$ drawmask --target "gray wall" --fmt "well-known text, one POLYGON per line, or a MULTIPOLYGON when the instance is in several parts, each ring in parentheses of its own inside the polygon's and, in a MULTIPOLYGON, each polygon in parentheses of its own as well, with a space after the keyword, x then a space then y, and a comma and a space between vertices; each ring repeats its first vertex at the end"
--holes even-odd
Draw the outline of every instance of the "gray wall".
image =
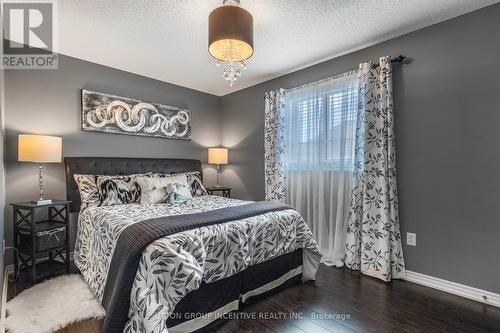
POLYGON ((409 270, 500 293, 500 243, 498 239, 500 232, 500 129, 500 110, 497 98, 500 93, 500 3, 457 18, 278 78, 222 97, 223 123, 223 144, 231 148, 230 164, 223 171, 223 182, 234 187, 234 196, 247 199, 264 199, 264 150, 263 135, 264 113, 264 95, 266 91, 282 88, 288 88, 354 69, 363 61, 376 60, 381 56, 402 54, 414 59, 411 63, 397 66, 394 71, 394 95, 396 122, 398 176, 402 233, 417 232, 417 247, 404 247, 407 266, 409 270))
MULTIPOLYGON (((36 199, 38 191, 38 164, 17 162, 17 137, 19 133, 31 133, 61 136, 63 140, 63 156, 101 156, 197 158, 206 164, 207 156, 206 147, 219 145, 221 140, 219 97, 88 62, 61 55, 59 59, 59 70, 7 70, 5 74, 6 110, 5 124, 6 138, 6 203, 36 199), (192 140, 188 141, 88 132, 81 131, 81 92, 82 88, 190 109, 192 113, 192 140)), ((63 164, 45 164, 44 189, 47 198, 65 198, 65 185, 63 164)), ((12 213, 9 206, 6 213, 6 233, 8 244, 12 244, 12 213)), ((205 165, 204 176, 209 184, 215 182, 215 169, 205 165)))

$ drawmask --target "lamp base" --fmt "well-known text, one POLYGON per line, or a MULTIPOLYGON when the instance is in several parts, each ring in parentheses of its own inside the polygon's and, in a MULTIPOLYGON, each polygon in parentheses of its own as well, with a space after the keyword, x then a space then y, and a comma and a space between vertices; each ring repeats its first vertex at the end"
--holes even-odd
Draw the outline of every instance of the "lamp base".
POLYGON ((40 200, 35 200, 30 202, 37 205, 45 205, 50 204, 54 201, 51 199, 42 199, 40 200))

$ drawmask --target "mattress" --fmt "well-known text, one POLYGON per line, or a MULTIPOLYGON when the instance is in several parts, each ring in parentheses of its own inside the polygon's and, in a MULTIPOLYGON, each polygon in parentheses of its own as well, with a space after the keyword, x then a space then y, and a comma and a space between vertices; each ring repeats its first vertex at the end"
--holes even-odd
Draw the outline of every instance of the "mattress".
MULTIPOLYGON (((291 209, 259 215, 246 219, 189 230, 158 239, 152 243, 144 250, 135 278, 130 298, 129 318, 124 332, 168 332, 167 323, 178 303, 191 292, 199 289, 201 284, 210 284, 238 274, 248 268, 302 248, 303 264, 300 271, 304 280, 314 279, 321 256, 317 245, 306 223, 295 210, 291 209)), ((75 261, 89 287, 98 299, 102 298, 111 259, 120 233, 131 224, 162 216, 198 213, 226 207, 238 206, 250 202, 213 196, 194 197, 183 204, 169 204, 147 205, 134 204, 86 208, 80 212, 75 252, 75 261)))

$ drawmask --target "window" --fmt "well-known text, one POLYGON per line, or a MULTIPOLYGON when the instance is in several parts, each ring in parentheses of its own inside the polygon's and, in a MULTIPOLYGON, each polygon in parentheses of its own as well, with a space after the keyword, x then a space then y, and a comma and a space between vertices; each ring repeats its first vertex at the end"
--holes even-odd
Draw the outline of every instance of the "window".
POLYGON ((289 91, 285 97, 285 138, 286 142, 285 161, 286 169, 290 171, 317 170, 335 170, 344 171, 353 170, 354 164, 354 153, 357 119, 359 89, 357 72, 351 72, 336 78, 309 85, 289 91))

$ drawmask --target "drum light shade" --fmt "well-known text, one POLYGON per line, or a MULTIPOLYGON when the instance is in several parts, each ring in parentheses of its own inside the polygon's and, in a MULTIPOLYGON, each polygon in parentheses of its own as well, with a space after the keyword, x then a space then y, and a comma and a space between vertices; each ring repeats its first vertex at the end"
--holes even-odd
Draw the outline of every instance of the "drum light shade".
POLYGON ((208 148, 208 163, 211 164, 218 164, 216 165, 223 164, 228 164, 228 149, 226 148, 208 148))
POLYGON ((18 160, 26 162, 51 163, 60 163, 62 158, 62 139, 58 137, 50 136, 36 135, 22 134, 18 136, 18 160))
POLYGON ((221 61, 236 62, 244 61, 253 55, 253 17, 249 12, 240 7, 231 5, 227 5, 214 9, 209 16, 209 53, 215 58, 221 61))

